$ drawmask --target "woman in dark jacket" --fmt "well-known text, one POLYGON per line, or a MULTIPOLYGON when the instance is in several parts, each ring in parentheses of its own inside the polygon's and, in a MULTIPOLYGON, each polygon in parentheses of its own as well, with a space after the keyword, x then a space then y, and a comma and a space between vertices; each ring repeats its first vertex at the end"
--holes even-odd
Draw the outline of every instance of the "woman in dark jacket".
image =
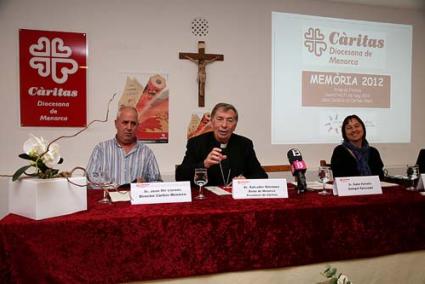
POLYGON ((382 180, 383 176, 383 163, 377 149, 370 146, 366 139, 366 130, 363 121, 356 115, 350 115, 345 118, 342 125, 342 134, 344 141, 334 149, 331 160, 331 166, 334 177, 359 176, 367 176, 378 175, 382 180))

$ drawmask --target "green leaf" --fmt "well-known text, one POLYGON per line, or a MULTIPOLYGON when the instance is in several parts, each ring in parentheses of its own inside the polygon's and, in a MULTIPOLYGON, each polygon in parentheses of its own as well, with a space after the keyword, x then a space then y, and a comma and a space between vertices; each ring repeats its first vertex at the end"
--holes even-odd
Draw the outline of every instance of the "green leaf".
POLYGON ((336 274, 337 270, 336 268, 331 268, 325 272, 324 273, 327 278, 331 278, 332 277, 336 274))
POLYGON ((16 181, 28 168, 32 167, 32 165, 26 165, 28 166, 24 166, 17 170, 14 174, 12 178, 12 181, 16 181))
POLYGON ((40 158, 37 162, 37 165, 36 165, 38 169, 42 172, 46 172, 49 168, 49 166, 48 168, 40 158))
POLYGON ((17 156, 21 157, 20 158, 33 161, 36 161, 36 157, 33 157, 25 153, 23 153, 17 156))

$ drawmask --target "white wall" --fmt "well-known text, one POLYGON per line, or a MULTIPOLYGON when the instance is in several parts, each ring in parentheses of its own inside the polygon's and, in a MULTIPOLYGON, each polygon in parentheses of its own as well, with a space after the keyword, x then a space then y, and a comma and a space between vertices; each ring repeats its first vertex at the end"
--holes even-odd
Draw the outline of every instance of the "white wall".
MULTIPOLYGON (((197 99, 196 66, 188 60, 178 60, 178 52, 196 52, 198 39, 191 32, 191 21, 196 17, 205 17, 209 22, 210 30, 206 39, 206 52, 224 54, 224 61, 207 65, 206 110, 221 101, 233 103, 241 113, 237 132, 253 139, 258 157, 263 164, 287 163, 286 152, 290 147, 299 146, 309 167, 316 168, 320 159, 329 159, 335 145, 271 145, 271 11, 291 12, 323 16, 348 18, 372 21, 380 21, 413 25, 412 120, 412 142, 408 144, 382 144, 376 145, 388 167, 415 162, 419 148, 425 147, 425 95, 425 23, 424 10, 399 9, 319 1, 287 0, 129 0, 125 1, 111 0, 0 0, 0 32, 1 36, 0 55, 0 127, 1 137, 0 158, 0 174, 11 174, 26 162, 17 157, 29 133, 41 135, 50 140, 59 136, 76 132, 79 128, 48 128, 20 127, 19 102, 18 28, 81 32, 87 33, 89 50, 87 83, 88 120, 103 118, 107 101, 113 92, 122 90, 123 82, 118 80, 118 74, 123 71, 168 73, 168 84, 170 91, 170 134, 169 143, 151 145, 164 175, 173 175, 175 164, 180 163, 185 152, 186 128, 192 111, 197 110, 197 99)), ((96 143, 115 135, 112 120, 106 124, 97 124, 76 138, 59 141, 65 161, 61 169, 68 170, 78 165, 85 166, 92 149, 96 143)), ((302 122, 287 121, 297 127, 302 127, 302 122)), ((387 125, 396 131, 398 125, 387 125)), ((114 102, 113 114, 117 108, 114 102)))

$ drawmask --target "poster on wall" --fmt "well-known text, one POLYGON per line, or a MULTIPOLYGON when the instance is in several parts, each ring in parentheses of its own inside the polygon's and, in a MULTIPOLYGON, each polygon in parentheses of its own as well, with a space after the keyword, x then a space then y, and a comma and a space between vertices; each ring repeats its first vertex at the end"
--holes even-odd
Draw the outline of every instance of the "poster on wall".
POLYGON ((167 85, 167 77, 165 74, 145 73, 124 73, 121 81, 125 81, 123 90, 119 102, 119 106, 131 106, 137 109, 139 117, 139 126, 137 130, 137 138, 145 142, 156 143, 168 143, 169 131, 169 91, 167 85))
POLYGON ((198 136, 207 132, 209 132, 213 131, 211 123, 211 116, 210 112, 193 112, 188 126, 187 133, 187 139, 189 139, 198 136))
POLYGON ((87 46, 85 33, 61 32, 19 29, 19 38, 20 78, 20 108, 21 126, 75 127, 85 127, 87 122, 86 111, 86 92, 87 46))

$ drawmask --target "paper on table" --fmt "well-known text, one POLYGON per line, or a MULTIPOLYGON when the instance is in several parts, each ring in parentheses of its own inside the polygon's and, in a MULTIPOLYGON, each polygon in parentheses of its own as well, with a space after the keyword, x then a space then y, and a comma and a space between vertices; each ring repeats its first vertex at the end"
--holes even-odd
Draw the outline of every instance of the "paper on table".
POLYGON ((130 201, 130 191, 122 192, 123 191, 119 192, 109 192, 110 198, 111 196, 111 201, 113 202, 126 201, 130 201))
MULTIPOLYGON (((321 190, 322 188, 322 183, 321 183, 317 181, 312 181, 314 182, 307 182, 307 188, 311 190, 321 190)), ((385 182, 381 181, 381 187, 390 187, 397 186, 399 185, 395 183, 385 182)), ((325 187, 327 189, 332 189, 332 184, 326 184, 325 187)), ((296 187, 297 183, 296 182, 292 182, 292 185, 293 183, 296 187)))
POLYGON ((381 182, 381 187, 388 187, 399 186, 398 184, 394 183, 387 182, 381 181, 380 184, 381 182))
POLYGON ((216 194, 217 195, 230 195, 233 193, 228 192, 221 188, 217 186, 206 186, 205 188, 210 191, 216 194))

